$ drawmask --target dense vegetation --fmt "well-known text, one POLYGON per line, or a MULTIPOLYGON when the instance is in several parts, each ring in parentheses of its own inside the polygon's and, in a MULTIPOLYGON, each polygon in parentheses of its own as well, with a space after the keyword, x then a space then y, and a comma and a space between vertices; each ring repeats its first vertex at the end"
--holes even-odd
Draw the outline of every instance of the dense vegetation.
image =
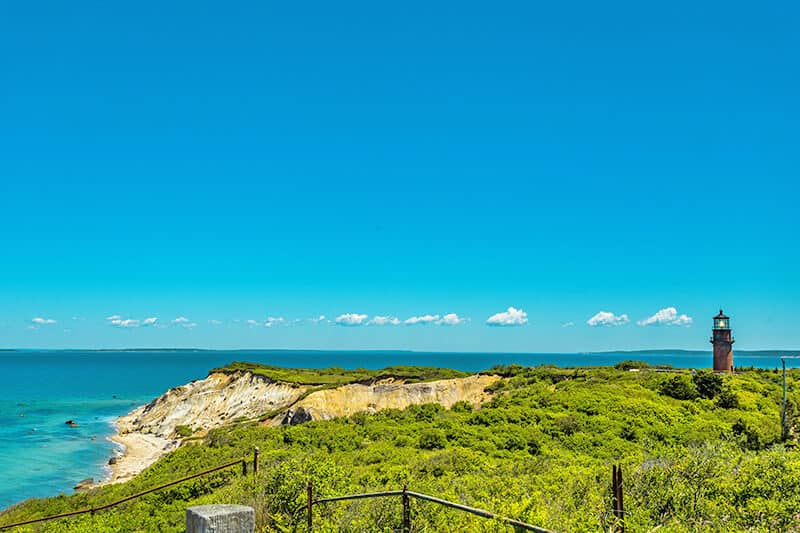
POLYGON ((305 385, 324 385, 335 386, 353 383, 366 383, 385 378, 398 378, 408 383, 465 377, 468 373, 455 370, 431 367, 404 366, 388 367, 381 370, 360 369, 348 370, 338 367, 306 369, 298 368, 285 368, 246 362, 235 361, 223 367, 215 368, 210 372, 225 372, 246 371, 263 376, 275 381, 305 385))
MULTIPOLYGON (((448 410, 429 404, 295 426, 272 428, 249 424, 212 431, 201 442, 176 450, 132 481, 75 495, 28 501, 0 516, 0 524, 109 502, 188 473, 250 455, 255 445, 261 449, 261 471, 244 477, 235 468, 151 494, 112 511, 57 521, 40 528, 44 531, 183 531, 185 507, 203 503, 241 503, 255 507, 260 531, 304 531, 305 484, 312 479, 320 497, 367 491, 397 489, 406 483, 414 490, 494 511, 558 531, 607 531, 613 522, 610 499, 611 464, 623 465, 628 531, 686 532, 691 531, 786 531, 800 529, 800 455, 780 439, 780 373, 752 370, 723 378, 709 372, 657 371, 639 363, 626 362, 615 368, 578 369, 498 367, 489 371, 506 377, 492 386, 494 398, 479 410, 460 402, 448 410)), ((392 531, 400 521, 400 503, 398 498, 331 504, 316 510, 317 531, 392 531)), ((507 531, 506 526, 421 502, 413 502, 415 531, 507 531)), ((788 411, 792 420, 797 410, 793 400, 788 411)), ((796 378, 790 374, 790 398, 796 378)))

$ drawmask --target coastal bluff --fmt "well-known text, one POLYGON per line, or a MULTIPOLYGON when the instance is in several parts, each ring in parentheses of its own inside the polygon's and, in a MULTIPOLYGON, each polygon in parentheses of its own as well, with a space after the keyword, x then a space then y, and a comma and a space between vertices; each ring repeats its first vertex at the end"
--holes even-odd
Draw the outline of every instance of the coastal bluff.
POLYGON ((502 378, 498 376, 478 374, 442 379, 421 378, 402 372, 379 371, 365 377, 355 376, 356 381, 349 382, 341 377, 337 380, 307 379, 308 383, 285 381, 249 369, 215 369, 205 378, 169 390, 146 405, 140 406, 116 421, 118 434, 111 439, 125 447, 125 452, 111 467, 112 475, 108 482, 115 483, 129 479, 179 445, 188 436, 203 436, 209 430, 237 423, 248 422, 274 426, 345 417, 360 412, 376 412, 388 408, 403 409, 416 404, 437 403, 448 409, 457 402, 467 402, 477 408, 492 397, 486 388, 502 378))

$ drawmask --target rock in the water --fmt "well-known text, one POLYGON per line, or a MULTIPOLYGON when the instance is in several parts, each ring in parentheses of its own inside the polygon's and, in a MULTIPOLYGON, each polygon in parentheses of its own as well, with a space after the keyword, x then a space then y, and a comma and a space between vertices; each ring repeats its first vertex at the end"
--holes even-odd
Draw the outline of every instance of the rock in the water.
POLYGON ((85 490, 90 488, 94 485, 94 481, 92 477, 90 477, 81 481, 74 486, 74 490, 85 490))
POLYGON ((117 461, 118 459, 115 455, 108 460, 108 465, 113 465, 117 464, 117 461))
POLYGON ((239 505, 217 504, 219 505, 206 505, 189 507, 186 512, 186 533, 253 533, 255 528, 255 516, 254 509, 250 507, 239 505))

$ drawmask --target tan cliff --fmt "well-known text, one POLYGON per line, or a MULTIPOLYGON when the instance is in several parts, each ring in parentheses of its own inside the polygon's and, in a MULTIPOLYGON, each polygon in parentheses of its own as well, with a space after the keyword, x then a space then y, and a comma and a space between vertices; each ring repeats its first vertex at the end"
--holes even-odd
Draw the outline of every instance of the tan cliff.
POLYGON ((255 419, 267 413, 287 407, 298 400, 310 387, 271 381, 267 378, 247 372, 236 372, 230 373, 214 372, 204 379, 171 389, 145 406, 141 406, 116 422, 120 433, 136 432, 155 435, 164 438, 176 437, 177 426, 187 426, 194 432, 203 431, 228 424, 237 419, 255 419))
POLYGON ((419 383, 408 383, 390 378, 371 383, 355 383, 332 388, 276 382, 266 377, 244 371, 210 373, 207 378, 171 389, 161 396, 118 419, 116 425, 119 433, 111 439, 125 448, 111 467, 112 474, 107 482, 114 483, 130 479, 167 453, 181 444, 181 434, 201 433, 242 420, 262 420, 266 425, 296 424, 312 420, 324 420, 351 415, 358 412, 375 412, 389 408, 403 409, 414 404, 437 403, 447 408, 460 401, 465 401, 477 407, 492 397, 485 389, 502 377, 479 375, 419 383))
POLYGON ((469 377, 408 384, 401 381, 386 380, 373 384, 349 384, 332 389, 316 391, 295 404, 284 416, 274 418, 282 423, 296 423, 311 420, 326 420, 338 417, 346 417, 358 412, 375 412, 389 408, 404 409, 411 405, 427 403, 438 403, 447 409, 459 401, 466 401, 476 407, 488 400, 492 396, 484 390, 500 378, 496 376, 474 375, 469 377))

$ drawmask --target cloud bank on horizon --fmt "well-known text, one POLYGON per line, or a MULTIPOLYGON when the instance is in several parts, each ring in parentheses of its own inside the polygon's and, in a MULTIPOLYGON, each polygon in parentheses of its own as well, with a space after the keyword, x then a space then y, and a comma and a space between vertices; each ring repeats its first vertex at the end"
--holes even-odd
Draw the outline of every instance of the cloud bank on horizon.
POLYGON ((446 326, 455 326, 467 323, 469 319, 461 317, 455 313, 448 313, 444 315, 434 314, 428 314, 408 317, 404 320, 392 315, 376 315, 371 318, 366 314, 354 313, 345 313, 336 317, 334 323, 338 325, 350 327, 355 326, 397 326, 401 325, 412 326, 423 326, 427 325, 446 326))
POLYGON ((149 317, 142 320, 130 318, 124 318, 120 315, 112 315, 105 318, 110 325, 121 328, 135 328, 152 326, 156 325, 158 318, 156 317, 149 317))
MULTIPOLYGON (((280 326, 311 324, 333 324, 346 327, 365 326, 423 326, 427 325, 446 326, 456 326, 469 323, 470 319, 456 313, 415 315, 402 319, 395 315, 372 315, 354 312, 341 314, 331 321, 324 314, 316 317, 288 319, 282 316, 268 316, 265 320, 252 319, 231 321, 247 325, 270 328, 280 326)), ((687 327, 693 325, 693 318, 678 311, 675 306, 661 308, 651 316, 636 321, 637 326, 682 326, 687 327)), ((507 327, 522 326, 529 323, 527 311, 510 306, 504 311, 493 314, 484 321, 485 325, 493 327, 507 327)), ((628 314, 601 310, 584 322, 590 327, 613 327, 625 325, 631 322, 628 314)), ((121 315, 112 315, 104 318, 106 323, 115 327, 129 329, 148 327, 165 328, 155 316, 142 319, 126 318, 121 315)), ((168 321, 169 325, 192 329, 199 325, 183 315, 168 321)), ((56 319, 37 316, 30 320, 30 328, 37 328, 58 323, 56 319)), ((205 323, 216 327, 224 325, 225 321, 217 319, 208 319, 205 323)), ((560 323, 561 328, 571 328, 576 325, 573 320, 560 323)))

